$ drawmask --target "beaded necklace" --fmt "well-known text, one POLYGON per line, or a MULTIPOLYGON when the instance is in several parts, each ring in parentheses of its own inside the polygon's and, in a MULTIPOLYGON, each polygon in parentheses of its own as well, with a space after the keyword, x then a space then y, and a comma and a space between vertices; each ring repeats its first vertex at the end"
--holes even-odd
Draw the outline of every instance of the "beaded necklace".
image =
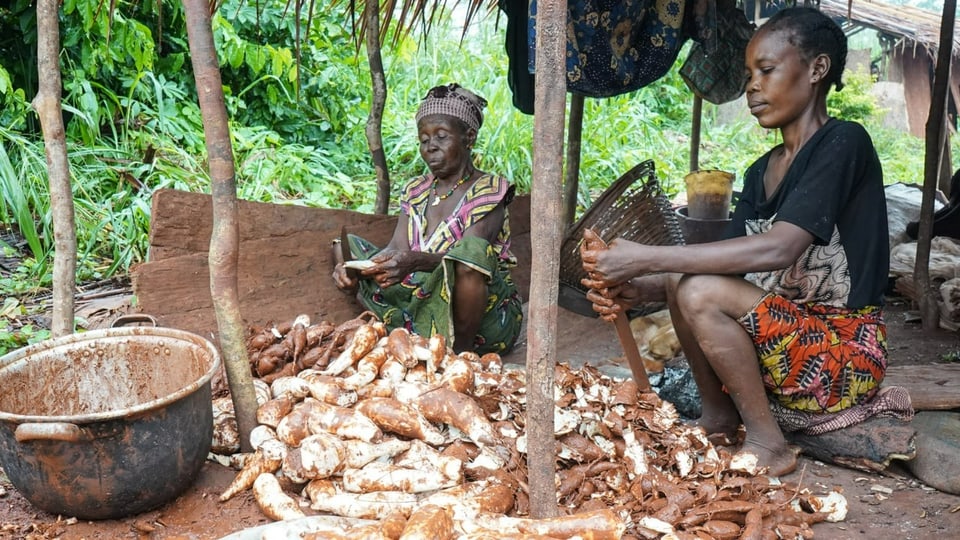
POLYGON ((437 189, 438 185, 438 179, 436 176, 433 182, 432 189, 434 197, 431 206, 437 206, 441 200, 444 200, 449 197, 462 185, 471 177, 474 171, 469 169, 462 178, 448 191, 444 195, 439 194, 437 189))

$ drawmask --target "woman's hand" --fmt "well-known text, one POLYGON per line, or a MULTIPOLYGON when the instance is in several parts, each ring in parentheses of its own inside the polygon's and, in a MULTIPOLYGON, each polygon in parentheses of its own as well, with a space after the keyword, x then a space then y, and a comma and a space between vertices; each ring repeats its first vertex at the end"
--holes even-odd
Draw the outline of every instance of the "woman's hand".
POLYGON ((360 272, 364 278, 374 279, 380 288, 386 288, 400 282, 409 274, 419 269, 417 253, 409 250, 397 250, 388 248, 379 252, 370 259, 375 265, 360 272))
POLYGON ((598 282, 587 278, 580 281, 588 290, 586 297, 593 305, 593 310, 599 314, 600 318, 607 321, 613 321, 620 313, 624 313, 630 308, 637 305, 641 300, 639 290, 628 281, 620 285, 609 288, 598 287, 598 282))
POLYGON ((606 249, 582 249, 581 258, 584 269, 598 288, 613 287, 645 272, 643 263, 644 259, 643 255, 645 246, 619 238, 612 241, 606 249))
POLYGON ((358 282, 359 281, 355 273, 349 272, 347 270, 342 263, 337 263, 334 268, 333 275, 334 282, 339 290, 352 294, 357 290, 358 282))

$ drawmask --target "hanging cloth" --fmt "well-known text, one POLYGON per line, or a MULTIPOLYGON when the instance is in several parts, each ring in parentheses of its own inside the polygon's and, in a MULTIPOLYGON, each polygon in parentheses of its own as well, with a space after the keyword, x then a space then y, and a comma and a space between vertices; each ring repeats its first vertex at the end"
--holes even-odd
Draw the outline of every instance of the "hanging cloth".
POLYGON ((505 48, 508 58, 508 84, 512 94, 514 107, 526 114, 530 115, 534 114, 534 95, 535 77, 529 69, 528 21, 529 5, 528 0, 498 0, 498 6, 507 18, 505 48))
POLYGON ((694 43, 679 72, 688 87, 698 96, 714 104, 722 104, 738 98, 744 93, 747 80, 745 61, 745 53, 748 43, 755 31, 755 25, 747 19, 743 11, 734 5, 722 4, 718 10, 715 46, 713 51, 701 43, 694 43))
MULTIPOLYGON (((608 97, 632 91, 647 85, 665 75, 673 65, 683 44, 690 38, 706 43, 715 38, 716 18, 716 0, 570 0, 568 4, 566 60, 567 90, 589 97, 608 97)), ((528 72, 535 73, 536 14, 537 0, 530 0, 528 19, 528 72)))

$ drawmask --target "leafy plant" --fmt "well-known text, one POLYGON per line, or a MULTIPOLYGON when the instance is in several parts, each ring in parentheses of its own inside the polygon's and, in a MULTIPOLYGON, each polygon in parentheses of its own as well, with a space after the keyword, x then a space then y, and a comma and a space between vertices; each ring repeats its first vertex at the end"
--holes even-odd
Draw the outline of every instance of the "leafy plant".
POLYGON ((842 91, 831 91, 827 97, 828 114, 841 119, 866 123, 875 119, 881 112, 874 96, 869 93, 869 89, 873 82, 873 77, 866 71, 853 71, 845 74, 844 78, 845 84, 842 91))

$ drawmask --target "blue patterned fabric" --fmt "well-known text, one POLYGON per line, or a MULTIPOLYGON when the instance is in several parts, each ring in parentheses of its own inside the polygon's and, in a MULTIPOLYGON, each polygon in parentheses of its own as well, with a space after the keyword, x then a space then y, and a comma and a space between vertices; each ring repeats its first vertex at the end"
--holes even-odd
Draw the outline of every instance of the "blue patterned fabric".
MULTIPOLYGON (((688 37, 710 45, 716 34, 716 0, 569 0, 568 6, 566 71, 568 91, 591 97, 608 97, 632 91, 647 85, 665 75, 674 63, 688 37)), ((529 71, 535 73, 535 57, 537 1, 530 0, 528 23, 529 71)))

